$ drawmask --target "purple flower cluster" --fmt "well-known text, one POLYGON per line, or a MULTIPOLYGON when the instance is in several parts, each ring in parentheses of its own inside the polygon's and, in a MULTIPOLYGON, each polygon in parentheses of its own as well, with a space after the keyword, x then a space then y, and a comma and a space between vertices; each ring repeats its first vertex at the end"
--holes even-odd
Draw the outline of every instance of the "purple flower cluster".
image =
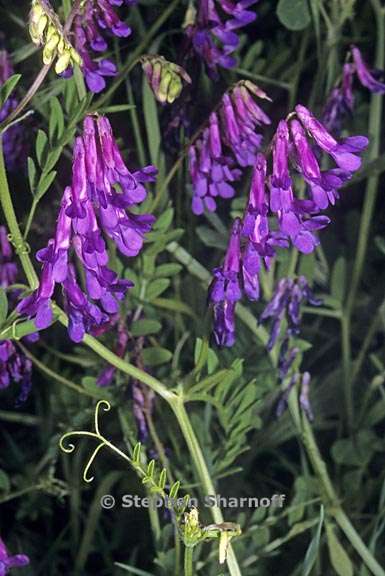
POLYGON ((216 198, 231 198, 235 195, 234 182, 239 179, 242 173, 240 168, 254 165, 262 140, 262 136, 256 132, 260 126, 270 124, 270 119, 255 102, 254 96, 264 99, 268 98, 265 93, 249 81, 241 81, 229 93, 225 93, 217 111, 211 113, 208 126, 203 131, 199 137, 189 148, 189 168, 192 181, 193 190, 192 211, 199 216, 206 209, 211 212, 216 211, 216 198))
POLYGON ((136 3, 136 0, 87 0, 82 6, 74 21, 74 44, 82 60, 82 68, 87 85, 90 91, 97 93, 103 90, 106 85, 105 77, 115 76, 117 72, 116 66, 110 59, 104 58, 98 59, 97 55, 106 51, 108 47, 106 39, 106 32, 118 37, 128 37, 131 33, 131 29, 118 16, 114 8, 124 4, 130 6, 136 3))
MULTIPOLYGON (((23 134, 23 129, 19 123, 7 129, 3 136, 3 150, 5 162, 8 169, 12 171, 16 170, 26 159, 27 154, 26 149, 26 143, 23 134)), ((12 65, 9 56, 5 50, 0 50, 0 86, 4 84, 7 79, 14 73, 12 65)), ((12 93, 0 110, 0 122, 4 121, 15 108, 19 104, 17 99, 12 93)))
POLYGON ((272 298, 260 316, 260 322, 271 321, 271 328, 269 340, 267 344, 267 349, 271 351, 283 330, 282 343, 280 348, 279 365, 279 371, 281 379, 285 378, 293 363, 299 351, 297 348, 289 348, 291 338, 296 336, 300 333, 301 311, 301 306, 307 304, 318 306, 322 303, 313 294, 309 286, 305 277, 301 276, 298 279, 284 278, 279 281, 277 288, 272 298))
POLYGON ((370 69, 364 60, 358 47, 352 45, 347 61, 343 67, 342 78, 333 89, 327 101, 323 115, 323 123, 328 130, 338 133, 341 129, 341 123, 343 118, 348 114, 353 112, 355 100, 353 90, 353 83, 355 74, 362 85, 374 93, 385 94, 385 84, 378 79, 382 72, 370 69))
MULTIPOLYGON (((214 277, 208 297, 214 306, 215 326, 214 331, 216 342, 222 346, 232 346, 235 338, 235 303, 242 297, 242 290, 250 300, 257 300, 259 296, 259 274, 262 263, 268 266, 275 253, 277 247, 287 247, 290 243, 304 254, 311 253, 320 242, 314 232, 325 227, 331 220, 320 212, 336 201, 339 189, 361 165, 360 154, 368 143, 367 138, 360 136, 347 138, 341 141, 335 140, 322 124, 303 105, 298 105, 286 120, 280 121, 272 143, 272 164, 270 175, 266 157, 261 153, 257 154, 252 182, 248 201, 242 223, 238 218, 234 223, 227 253, 223 265, 214 271, 214 277), (294 193, 294 174, 300 177, 308 197, 298 198, 294 193), (324 151, 337 165, 327 170, 321 170, 318 157, 324 151)), ((304 298, 306 294, 305 288, 296 286, 294 292, 301 290, 304 298)))
POLYGON ((195 22, 187 27, 186 32, 192 43, 194 50, 205 63, 211 76, 215 78, 218 76, 218 66, 225 68, 233 68, 237 63, 232 53, 238 48, 240 42, 236 31, 252 22, 256 19, 256 13, 248 9, 259 0, 198 0, 198 7, 195 22))
POLYGON ((13 555, 13 556, 9 555, 6 547, 3 541, 0 536, 0 576, 4 576, 8 573, 11 568, 21 567, 25 566, 29 564, 29 559, 26 555, 22 554, 13 555))
POLYGON ((126 166, 117 145, 108 118, 101 116, 85 118, 83 134, 76 139, 73 154, 72 185, 65 189, 58 218, 55 237, 49 240, 47 247, 37 252, 37 260, 42 263, 42 272, 38 289, 18 305, 18 312, 34 318, 36 326, 41 329, 47 327, 52 321, 51 300, 56 284, 62 285, 66 310, 69 316, 69 333, 72 340, 79 343, 85 334, 106 324, 119 308, 119 303, 132 283, 118 278, 117 274, 108 267, 109 258, 103 233, 114 242, 120 252, 126 256, 136 256, 142 248, 145 235, 151 228, 155 218, 149 214, 137 214, 131 210, 146 198, 145 182, 154 181, 157 170, 150 165, 132 174, 126 166), (71 261, 72 253, 78 260, 84 273, 84 289, 79 286, 75 264, 71 261))

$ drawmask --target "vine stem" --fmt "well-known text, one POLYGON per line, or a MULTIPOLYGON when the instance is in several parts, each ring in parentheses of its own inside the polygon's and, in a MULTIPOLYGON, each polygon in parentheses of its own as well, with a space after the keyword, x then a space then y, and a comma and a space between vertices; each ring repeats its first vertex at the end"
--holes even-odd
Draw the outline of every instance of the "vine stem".
POLYGON ((185 546, 184 561, 184 576, 193 576, 193 548, 185 546))
MULTIPOLYGON (((196 436, 190 420, 182 397, 177 396, 172 400, 168 402, 173 411, 177 420, 188 447, 194 463, 197 475, 200 481, 204 497, 209 496, 215 496, 216 492, 203 454, 198 440, 196 436)), ((229 543, 227 555, 227 564, 231 576, 241 576, 241 572, 233 549, 229 543)), ((219 506, 216 505, 210 508, 213 519, 215 523, 220 524, 224 522, 222 512, 219 506)))
MULTIPOLYGON (((368 244, 372 219, 376 201, 379 183, 379 175, 373 175, 368 178, 361 219, 354 266, 347 301, 341 326, 342 334, 342 349, 344 372, 345 400, 349 426, 353 428, 354 416, 354 409, 352 383, 350 376, 351 362, 351 319, 357 292, 362 276, 368 244)), ((379 156, 382 130, 383 96, 378 94, 372 94, 369 121, 369 132, 371 143, 367 158, 369 162, 373 161, 379 156)), ((377 34, 375 67, 381 69, 385 68, 385 10, 378 0, 370 0, 375 16, 377 27, 377 34)))
POLYGON ((291 415, 306 451, 314 471, 320 483, 322 491, 322 497, 327 511, 334 519, 354 549, 358 553, 368 569, 372 572, 374 576, 385 576, 385 572, 381 566, 374 557, 369 549, 365 544, 340 505, 339 500, 329 476, 326 465, 319 450, 312 428, 305 414, 301 415, 298 405, 298 400, 294 389, 289 398, 289 406, 291 415))

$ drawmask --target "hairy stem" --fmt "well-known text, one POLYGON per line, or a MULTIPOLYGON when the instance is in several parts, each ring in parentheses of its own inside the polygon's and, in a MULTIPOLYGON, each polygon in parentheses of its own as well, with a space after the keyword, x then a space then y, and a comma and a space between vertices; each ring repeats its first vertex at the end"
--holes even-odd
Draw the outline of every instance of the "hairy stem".
POLYGON ((184 560, 184 576, 193 576, 193 548, 189 547, 185 547, 184 560))
MULTIPOLYGON (((202 492, 204 497, 209 496, 215 496, 216 492, 200 446, 186 410, 182 397, 175 397, 169 403, 175 415, 187 445, 194 464, 197 476, 201 484, 202 492)), ((231 545, 229 545, 227 557, 228 568, 231 576, 241 576, 241 572, 235 555, 231 545)), ((219 524, 223 523, 224 519, 220 507, 216 505, 210 508, 213 519, 215 523, 219 524)))
POLYGON ((322 492, 321 495, 327 511, 335 520, 340 528, 344 533, 351 545, 360 556, 368 569, 376 576, 385 576, 385 572, 363 541, 339 503, 339 500, 329 476, 326 465, 320 452, 314 436, 312 428, 305 415, 298 418, 299 413, 297 396, 293 391, 289 399, 289 405, 291 414, 314 471, 320 483, 322 492))

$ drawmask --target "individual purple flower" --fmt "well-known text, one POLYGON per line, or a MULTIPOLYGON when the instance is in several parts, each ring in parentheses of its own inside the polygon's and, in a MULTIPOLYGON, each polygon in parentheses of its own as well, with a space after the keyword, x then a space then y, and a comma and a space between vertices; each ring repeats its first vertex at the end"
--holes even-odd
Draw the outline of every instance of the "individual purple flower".
POLYGON ((10 572, 8 571, 12 568, 22 567, 28 565, 30 561, 28 557, 23 554, 19 554, 11 556, 8 552, 4 542, 0 536, 0 576, 4 576, 10 572))
POLYGON ((345 63, 343 67, 342 80, 332 90, 325 106, 322 117, 322 121, 327 130, 338 134, 340 132, 342 120, 345 116, 353 112, 354 104, 353 83, 355 68, 353 64, 349 63, 345 63))
POLYGON ((20 392, 16 402, 17 406, 24 403, 28 397, 32 384, 31 378, 32 374, 32 363, 11 341, 6 340, 1 342, 0 343, 0 389, 5 389, 13 383, 20 384, 20 392))
POLYGON ((357 75, 362 85, 369 89, 371 92, 383 94, 385 93, 385 84, 377 79, 375 75, 384 74, 378 72, 374 70, 370 70, 368 66, 365 62, 360 51, 356 46, 352 45, 351 48, 353 58, 357 75))
POLYGON ((105 77, 115 76, 117 72, 116 66, 110 59, 104 58, 99 59, 97 55, 106 51, 108 47, 106 36, 107 33, 117 37, 128 37, 131 33, 131 29, 118 16, 115 8, 123 4, 130 6, 136 3, 136 0, 89 0, 82 4, 81 8, 74 21, 74 44, 82 60, 82 68, 87 85, 90 91, 97 93, 103 90, 106 85, 105 77))
POLYGON ((195 22, 187 27, 186 32, 192 43, 194 50, 206 64, 209 74, 216 79, 218 75, 218 67, 231 68, 236 65, 236 60, 232 55, 239 45, 240 40, 235 31, 247 25, 255 20, 256 13, 248 9, 259 0, 198 0, 198 7, 195 22))
POLYGON ((153 215, 132 213, 131 209, 146 198, 146 192, 143 183, 154 180, 156 169, 150 166, 132 173, 127 168, 121 156, 107 118, 90 116, 85 119, 83 135, 76 138, 73 156, 72 186, 65 189, 58 218, 55 237, 49 240, 47 247, 37 252, 37 258, 42 264, 42 272, 38 289, 19 304, 18 312, 34 318, 36 326, 41 329, 46 328, 53 319, 51 300, 57 283, 62 286, 65 306, 69 316, 69 333, 72 340, 79 343, 85 334, 101 328, 117 313, 121 301, 132 283, 126 280, 121 280, 115 272, 108 267, 109 260, 104 234, 110 237, 120 251, 127 256, 136 256, 142 248, 145 234, 150 230, 154 219, 153 215), (73 262, 75 256, 84 270, 84 287, 80 287, 73 262))
POLYGON ((235 307, 236 303, 241 297, 240 275, 241 265, 241 248, 240 244, 241 232, 241 223, 240 219, 236 219, 233 225, 231 234, 225 258, 222 266, 214 270, 214 277, 209 288, 209 301, 213 304, 214 314, 214 334, 215 340, 218 346, 223 346, 230 347, 234 344, 235 338, 235 307))
POLYGON ((199 216, 206 209, 211 212, 216 210, 218 197, 225 198, 231 198, 235 195, 234 182, 240 178, 242 173, 241 169, 255 164, 257 156, 263 137, 257 132, 260 126, 270 124, 270 119, 256 103, 253 96, 268 99, 267 95, 255 85, 247 81, 242 81, 224 95, 217 111, 211 114, 209 120, 209 126, 205 128, 200 136, 189 148, 189 168, 193 186, 192 211, 199 216))
MULTIPOLYGON (((2 137, 3 152, 6 166, 9 170, 14 171, 20 167, 25 162, 27 155, 26 141, 23 134, 23 128, 19 123, 8 128, 4 133, 2 137)), ((0 50, 0 87, 4 84, 7 79, 14 74, 13 68, 8 53, 4 50, 0 50)), ((18 100, 12 93, 0 109, 0 123, 6 119, 9 115, 18 105, 18 100)))
POLYGON ((304 372, 302 375, 298 373, 293 374, 286 388, 279 398, 276 410, 276 415, 278 418, 283 414, 287 407, 290 394, 295 386, 299 383, 299 406, 311 422, 315 418, 310 404, 309 397, 310 382, 311 378, 309 372, 304 372))
POLYGON ((7 231, 4 226, 0 226, 0 288, 6 288, 15 283, 18 272, 17 265, 13 259, 13 254, 11 246, 8 237, 7 231))

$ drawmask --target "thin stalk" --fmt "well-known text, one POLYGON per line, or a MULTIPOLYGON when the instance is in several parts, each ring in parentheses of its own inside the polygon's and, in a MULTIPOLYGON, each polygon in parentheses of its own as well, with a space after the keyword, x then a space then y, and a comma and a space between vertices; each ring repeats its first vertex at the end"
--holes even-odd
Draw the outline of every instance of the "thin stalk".
POLYGON ((184 576, 193 576, 193 548, 185 546, 184 561, 184 576))
POLYGON ((29 284, 32 289, 38 288, 38 279, 28 254, 29 252, 29 246, 25 243, 18 224, 9 189, 5 166, 2 145, 2 139, 0 135, 0 201, 9 230, 11 237, 11 241, 15 248, 15 250, 19 257, 24 271, 29 284))
MULTIPOLYGON (((369 239, 371 224, 376 201, 379 184, 379 174, 368 177, 363 207, 353 271, 342 326, 342 346, 344 361, 344 379, 346 404, 351 427, 354 419, 352 396, 352 381, 350 377, 351 359, 351 343, 350 339, 351 327, 351 318, 358 289, 363 272, 369 239)), ((368 154, 368 162, 374 161, 379 156, 382 130, 383 102, 382 96, 378 94, 372 94, 369 118, 369 132, 371 145, 368 154)), ((381 69, 385 67, 385 11, 378 0, 370 0, 376 20, 377 32, 375 67, 381 69)))
POLYGON ((322 492, 321 495, 328 513, 333 516, 338 525, 345 535, 354 549, 358 553, 368 569, 376 576, 385 576, 385 572, 364 543, 339 503, 339 500, 329 476, 326 465, 320 452, 314 436, 313 431, 305 415, 299 416, 298 401, 296 394, 292 393, 289 398, 289 406, 292 417, 296 427, 301 437, 303 444, 315 473, 320 483, 322 492))
POLYGON ((18 345, 26 356, 29 358, 39 371, 60 384, 75 391, 80 394, 100 400, 100 395, 91 392, 82 387, 50 369, 48 366, 41 362, 22 344, 18 341, 18 345))
MULTIPOLYGON (((194 464, 197 476, 201 484, 202 491, 204 496, 215 496, 216 492, 199 443, 194 431, 188 415, 182 397, 176 397, 168 402, 175 415, 187 445, 194 464)), ((228 568, 231 576, 241 576, 241 572, 235 555, 231 545, 229 545, 227 557, 228 568)), ((216 505, 210 508, 213 519, 215 523, 219 524, 223 523, 224 519, 220 507, 216 505)))
POLYGON ((35 80, 25 95, 20 102, 16 107, 6 118, 0 125, 0 133, 18 117, 19 115, 29 103, 36 93, 40 87, 48 73, 51 67, 52 63, 43 66, 37 76, 35 80))
POLYGON ((0 410, 0 420, 3 421, 16 423, 28 426, 38 426, 41 422, 40 418, 32 415, 18 412, 12 412, 4 410, 0 410))

